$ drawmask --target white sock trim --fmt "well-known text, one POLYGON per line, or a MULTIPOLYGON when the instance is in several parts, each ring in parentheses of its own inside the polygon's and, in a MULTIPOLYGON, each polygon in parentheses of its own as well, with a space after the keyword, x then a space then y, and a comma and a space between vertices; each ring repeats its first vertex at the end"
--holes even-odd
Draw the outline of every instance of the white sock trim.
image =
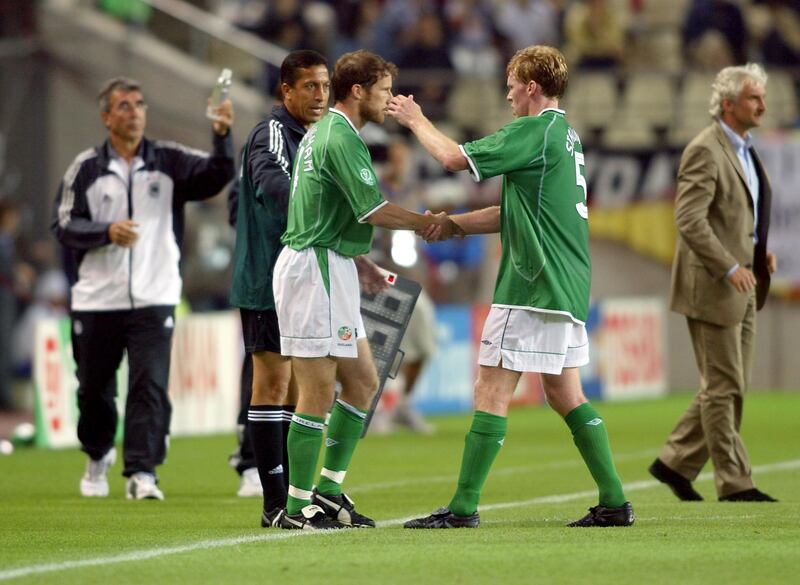
POLYGON ((362 419, 366 419, 366 413, 365 413, 353 406, 347 403, 340 399, 337 399, 337 403, 341 405, 344 409, 354 414, 362 419))
POLYGON ((259 411, 250 410, 248 413, 248 421, 255 422, 278 422, 283 420, 282 416, 281 411, 259 411))
POLYGON ((321 471, 320 475, 329 479, 340 485, 342 484, 345 478, 347 471, 334 471, 323 467, 321 471))
POLYGON ((301 500, 311 500, 312 495, 312 491, 300 489, 290 484, 288 490, 288 495, 294 498, 301 500))
POLYGON ((324 430, 324 423, 312 421, 301 417, 295 414, 291 418, 292 422, 293 422, 306 427, 320 430, 324 430))

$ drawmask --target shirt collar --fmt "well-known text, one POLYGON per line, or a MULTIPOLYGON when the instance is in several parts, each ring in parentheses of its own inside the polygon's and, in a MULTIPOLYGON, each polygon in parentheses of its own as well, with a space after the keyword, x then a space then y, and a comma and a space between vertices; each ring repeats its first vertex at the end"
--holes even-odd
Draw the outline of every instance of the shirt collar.
POLYGON ((748 131, 744 138, 739 135, 735 132, 720 118, 720 125, 736 151, 744 150, 749 151, 752 146, 752 136, 748 131))
POLYGON ((329 107, 329 112, 342 116, 348 123, 356 134, 360 136, 358 129, 354 125, 347 115, 343 112, 333 107, 329 107))
POLYGON ((284 104, 280 104, 273 107, 271 114, 282 122, 286 126, 290 128, 301 136, 306 133, 306 129, 287 109, 284 104))

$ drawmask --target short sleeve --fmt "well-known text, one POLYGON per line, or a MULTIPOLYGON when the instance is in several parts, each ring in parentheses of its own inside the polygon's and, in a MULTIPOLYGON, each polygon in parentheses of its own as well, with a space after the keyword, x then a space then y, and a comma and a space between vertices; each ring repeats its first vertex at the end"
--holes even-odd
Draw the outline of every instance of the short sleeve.
POLYGON ((551 120, 545 118, 530 116, 524 116, 511 122, 492 134, 476 141, 468 142, 459 147, 469 163, 470 172, 477 181, 504 174, 527 167, 542 156, 544 147, 547 126, 551 120))
POLYGON ((356 134, 344 134, 331 141, 328 146, 327 161, 328 171, 331 179, 343 193, 358 221, 362 222, 372 213, 386 203, 380 191, 367 147, 356 134))

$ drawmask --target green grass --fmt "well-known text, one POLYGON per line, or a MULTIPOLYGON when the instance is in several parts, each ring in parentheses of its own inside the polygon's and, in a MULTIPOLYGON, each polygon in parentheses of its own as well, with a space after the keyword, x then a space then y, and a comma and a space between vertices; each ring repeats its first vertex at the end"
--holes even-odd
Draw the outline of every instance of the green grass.
POLYGON ((168 462, 159 470, 167 501, 126 502, 119 463, 114 467, 109 499, 82 499, 76 490, 86 457, 75 450, 52 452, 27 449, 0 459, 0 580, 15 583, 350 583, 615 583, 795 583, 800 573, 800 431, 800 393, 758 393, 748 396, 743 431, 759 487, 782 501, 777 504, 717 503, 710 478, 695 483, 707 502, 681 504, 664 486, 636 483, 651 479, 645 470, 690 398, 686 394, 659 401, 598 405, 610 430, 619 469, 639 519, 631 529, 568 529, 562 526, 596 503, 595 497, 579 493, 594 490, 591 478, 579 459, 565 425, 547 408, 516 410, 511 413, 509 435, 484 491, 481 529, 451 531, 403 531, 398 520, 427 513, 448 501, 454 487, 468 416, 433 418, 439 432, 431 438, 403 433, 363 440, 347 478, 347 488, 362 510, 383 523, 377 530, 303 534, 258 528, 260 501, 235 498, 238 479, 225 461, 234 444, 233 436, 174 439, 168 462), (51 564, 58 569, 12 577, 8 571, 51 564), (768 465, 791 461, 796 463, 775 469, 768 465), (540 498, 567 494, 560 502, 540 498))

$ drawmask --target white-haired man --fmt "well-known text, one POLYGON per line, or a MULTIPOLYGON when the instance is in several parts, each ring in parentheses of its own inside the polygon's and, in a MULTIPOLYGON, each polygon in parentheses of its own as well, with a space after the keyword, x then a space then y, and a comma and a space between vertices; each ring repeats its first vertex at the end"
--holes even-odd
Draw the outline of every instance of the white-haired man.
POLYGON ((652 475, 669 486, 680 500, 703 500, 691 485, 708 459, 712 460, 719 501, 777 501, 754 487, 749 459, 740 435, 744 395, 750 379, 756 311, 763 307, 777 260, 767 249, 771 193, 768 177, 752 145, 751 129, 760 126, 765 110, 766 73, 758 64, 721 69, 712 87, 710 114, 714 121, 686 146, 679 166, 675 213, 679 236, 672 272, 671 309, 686 316, 701 380, 700 389, 649 469, 652 475))

